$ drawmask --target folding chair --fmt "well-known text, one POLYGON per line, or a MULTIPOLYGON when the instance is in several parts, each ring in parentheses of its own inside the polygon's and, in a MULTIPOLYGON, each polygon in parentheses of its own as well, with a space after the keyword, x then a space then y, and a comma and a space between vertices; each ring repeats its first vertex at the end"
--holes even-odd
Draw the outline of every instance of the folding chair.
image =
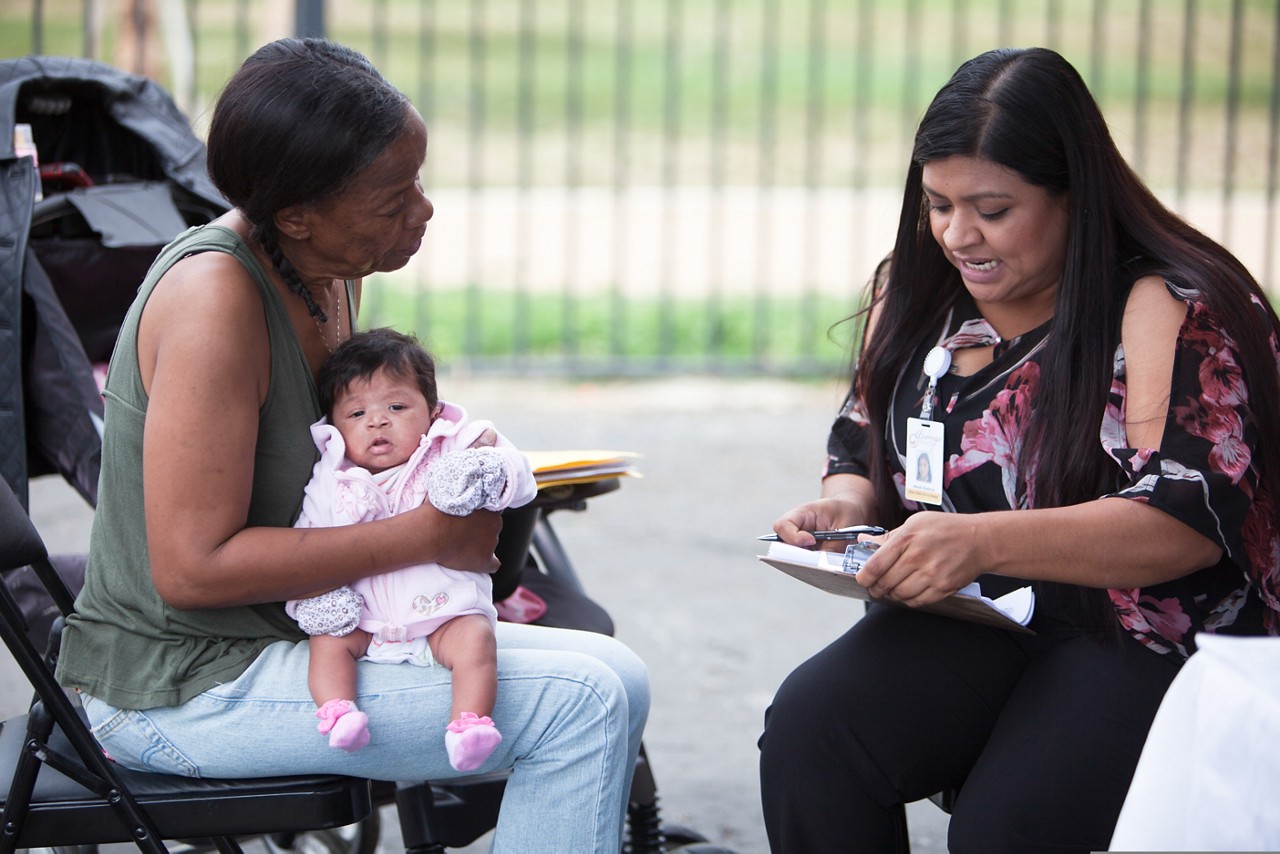
MULTIPOLYGON (((210 840, 222 852, 240 852, 235 837, 294 832, 340 827, 366 819, 372 811, 369 781, 330 774, 238 780, 200 779, 130 771, 111 762, 98 746, 79 707, 54 680, 58 635, 56 627, 46 655, 37 650, 27 635, 27 625, 7 587, 0 584, 0 635, 35 690, 29 713, 0 723, 0 854, 28 848, 132 842, 145 852, 165 852, 164 840, 210 840)), ((8 484, 0 478, 0 572, 31 565, 64 615, 73 610, 73 598, 49 562, 45 545, 8 484)))

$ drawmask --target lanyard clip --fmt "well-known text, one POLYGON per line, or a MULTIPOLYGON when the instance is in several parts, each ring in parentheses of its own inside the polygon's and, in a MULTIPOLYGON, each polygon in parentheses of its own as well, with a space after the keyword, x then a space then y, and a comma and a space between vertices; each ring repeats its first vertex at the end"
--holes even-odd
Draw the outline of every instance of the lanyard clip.
POLYGON ((921 420, 930 421, 935 404, 937 381, 948 372, 951 364, 951 352, 943 347, 933 347, 927 354, 924 360, 923 367, 924 374, 929 380, 921 412, 921 420))

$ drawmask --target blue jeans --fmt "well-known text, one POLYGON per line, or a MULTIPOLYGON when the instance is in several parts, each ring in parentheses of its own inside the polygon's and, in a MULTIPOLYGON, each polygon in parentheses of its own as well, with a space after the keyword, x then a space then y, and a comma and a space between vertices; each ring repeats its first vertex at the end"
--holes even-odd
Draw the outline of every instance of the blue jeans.
MULTIPOLYGON (((188 776, 236 778, 309 773, 335 773, 375 779, 411 781, 462 776, 450 767, 443 744, 451 699, 450 674, 445 668, 359 662, 357 706, 369 715, 370 744, 353 754, 334 749, 316 730, 315 706, 307 687, 308 646, 306 641, 273 643, 237 680, 211 689, 180 706, 120 711, 97 698, 83 697, 95 735, 107 754, 126 767, 188 776)), ((498 625, 498 695, 493 717, 504 739, 481 770, 511 769, 494 838, 494 852, 594 852, 619 853, 631 779, 649 706, 647 669, 636 655, 613 638, 595 633, 502 623, 498 625)))

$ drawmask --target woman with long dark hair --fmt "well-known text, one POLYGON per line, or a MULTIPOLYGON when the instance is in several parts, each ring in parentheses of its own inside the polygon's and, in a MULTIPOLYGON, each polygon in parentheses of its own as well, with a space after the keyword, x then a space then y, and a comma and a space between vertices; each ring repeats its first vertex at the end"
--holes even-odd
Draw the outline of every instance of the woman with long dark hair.
POLYGON ((1280 531, 1276 431, 1280 429, 1277 317, 1257 283, 1233 255, 1164 208, 1124 161, 1076 69, 1051 50, 996 50, 967 61, 935 97, 917 131, 894 250, 877 272, 850 395, 831 431, 821 497, 783 514, 773 528, 788 544, 814 546, 812 531, 871 522, 890 529, 857 578, 878 601, 851 630, 787 677, 767 715, 760 757, 763 805, 772 848, 789 852, 886 852, 902 846, 901 805, 946 789, 959 789, 948 836, 952 852, 1015 853, 1105 850, 1155 710, 1200 632, 1280 635, 1280 531), (1029 584, 1037 595, 1031 635, 1019 634, 916 611, 978 580, 989 597, 1029 584), (942 490, 922 493, 906 472, 927 448, 942 490))

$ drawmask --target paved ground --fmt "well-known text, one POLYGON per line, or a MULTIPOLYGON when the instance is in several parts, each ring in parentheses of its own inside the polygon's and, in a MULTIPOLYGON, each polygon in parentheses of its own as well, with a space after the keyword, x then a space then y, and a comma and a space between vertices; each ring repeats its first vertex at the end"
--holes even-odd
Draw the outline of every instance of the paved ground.
MULTIPOLYGON (((530 449, 604 448, 640 451, 643 479, 627 479, 620 491, 594 499, 584 514, 558 513, 556 527, 591 594, 612 613, 619 635, 649 663, 655 702, 645 740, 658 785, 665 820, 687 825, 740 854, 764 854, 767 850, 759 809, 755 743, 764 711, 777 684, 794 665, 839 633, 860 613, 861 604, 815 591, 758 562, 755 536, 768 531, 774 518, 790 506, 815 494, 826 430, 841 395, 838 385, 771 381, 691 379, 601 384, 500 380, 453 375, 441 377, 443 395, 464 404, 474 416, 491 418, 519 446, 530 449)), ((32 511, 53 552, 84 550, 89 515, 82 502, 56 480, 41 479, 33 486, 32 511)), ((913 849, 917 854, 945 852, 945 816, 928 802, 910 808, 913 849)), ((6 715, 26 705, 26 690, 11 661, 0 662, 0 705, 6 715)), ((393 815, 387 814, 386 851, 400 848, 393 815)))

